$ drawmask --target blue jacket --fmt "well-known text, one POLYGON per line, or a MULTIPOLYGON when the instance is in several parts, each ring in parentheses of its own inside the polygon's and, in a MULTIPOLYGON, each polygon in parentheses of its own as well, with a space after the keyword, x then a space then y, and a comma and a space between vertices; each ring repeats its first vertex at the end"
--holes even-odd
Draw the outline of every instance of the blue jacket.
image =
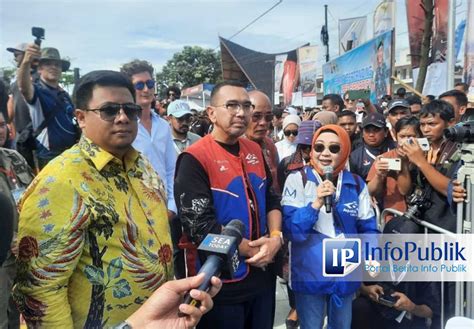
MULTIPOLYGON (((322 240, 329 236, 321 232, 328 229, 328 225, 324 226, 318 222, 322 210, 316 210, 310 206, 316 198, 316 192, 318 181, 312 168, 306 165, 305 170, 307 177, 306 185, 303 184, 302 176, 300 171, 295 171, 288 176, 283 192, 282 201, 284 221, 284 234, 290 241, 290 284, 293 291, 308 294, 326 294, 335 298, 349 295, 355 292, 360 285, 361 265, 355 273, 349 275, 356 275, 356 281, 349 281, 342 278, 324 277, 322 269, 322 240)), ((338 219, 328 223, 334 225, 333 232, 336 236, 340 234, 377 233, 375 215, 370 203, 370 199, 366 185, 360 177, 344 170, 339 176, 342 181, 339 198, 333 207, 333 211, 338 219), (336 226, 334 222, 342 223, 336 226)))

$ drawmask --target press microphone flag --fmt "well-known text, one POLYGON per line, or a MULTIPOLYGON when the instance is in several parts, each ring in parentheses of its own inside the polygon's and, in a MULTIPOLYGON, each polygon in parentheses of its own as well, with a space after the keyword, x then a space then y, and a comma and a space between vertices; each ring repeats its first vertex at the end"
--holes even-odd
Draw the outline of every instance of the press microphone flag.
MULTIPOLYGON (((203 282, 197 289, 202 291, 206 291, 210 288, 212 276, 219 276, 225 279, 232 279, 235 272, 239 265, 239 258, 238 247, 242 240, 245 229, 245 225, 238 219, 233 219, 226 225, 220 234, 208 234, 201 243, 198 248, 198 252, 202 255, 206 257, 206 260, 200 269, 198 273, 205 273, 205 277, 203 282)), ((193 299, 188 293, 185 297, 184 303, 199 307, 199 302, 193 299)), ((184 316, 184 314, 179 313, 180 316, 184 316)))

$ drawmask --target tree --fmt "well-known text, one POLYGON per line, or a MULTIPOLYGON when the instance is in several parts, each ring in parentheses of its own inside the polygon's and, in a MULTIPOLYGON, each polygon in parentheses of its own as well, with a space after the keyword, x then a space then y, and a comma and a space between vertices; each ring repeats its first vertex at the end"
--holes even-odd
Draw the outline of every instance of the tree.
POLYGON ((172 59, 168 60, 161 72, 157 73, 156 78, 157 82, 157 90, 160 95, 164 94, 165 89, 169 86, 175 85, 181 88, 191 87, 198 84, 205 83, 215 83, 220 79, 221 73, 220 54, 212 49, 207 49, 197 46, 185 46, 183 50, 174 54, 172 59))
POLYGON ((10 67, 2 67, 4 68, 0 68, 0 72, 1 71, 3 76, 3 80, 7 86, 10 84, 16 73, 16 68, 10 67))

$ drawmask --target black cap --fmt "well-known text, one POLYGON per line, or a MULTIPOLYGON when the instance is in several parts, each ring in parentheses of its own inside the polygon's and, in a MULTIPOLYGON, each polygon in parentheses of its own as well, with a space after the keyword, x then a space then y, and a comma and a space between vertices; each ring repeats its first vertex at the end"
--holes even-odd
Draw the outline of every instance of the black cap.
POLYGON ((365 117, 362 122, 362 128, 366 128, 366 127, 371 125, 374 126, 381 128, 385 128, 386 126, 385 118, 382 114, 378 113, 370 113, 365 116, 365 117))
POLYGON ((410 109, 410 104, 404 99, 395 99, 397 100, 392 100, 388 105, 388 110, 389 112, 398 107, 409 109, 410 109))

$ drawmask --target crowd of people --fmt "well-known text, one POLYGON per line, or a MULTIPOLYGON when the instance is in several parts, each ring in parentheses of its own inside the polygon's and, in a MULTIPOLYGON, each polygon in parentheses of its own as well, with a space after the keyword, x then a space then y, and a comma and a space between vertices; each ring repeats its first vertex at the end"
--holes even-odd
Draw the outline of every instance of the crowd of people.
POLYGON ((105 70, 89 72, 76 83, 71 96, 60 85, 61 74, 71 66, 54 47, 41 48, 35 44, 21 44, 10 49, 18 66, 16 77, 0 102, 0 202, 4 237, 0 259, 0 328, 19 328, 20 313, 29 327, 142 328, 146 327, 249 328, 273 328, 277 274, 287 285, 290 308, 286 321, 286 328, 322 328, 326 317, 328 328, 439 328, 443 303, 445 320, 454 315, 454 287, 446 283, 444 300, 440 299, 441 283, 374 283, 328 279, 322 276, 322 239, 360 233, 377 234, 382 232, 421 233, 420 226, 388 212, 381 219, 375 210, 392 209, 404 213, 413 194, 421 195, 427 204, 419 218, 455 233, 456 229, 456 203, 463 202, 467 193, 456 177, 461 164, 459 143, 446 139, 443 130, 467 119, 474 105, 469 103, 463 83, 433 99, 407 95, 403 88, 376 101, 352 97, 353 93, 324 95, 321 108, 274 107, 265 92, 249 90, 241 82, 225 81, 214 86, 207 109, 200 114, 181 98, 180 88, 168 87, 164 101, 156 97, 153 65, 143 59, 124 64, 118 72, 105 70), (212 289, 206 293, 192 290, 202 284, 203 276, 196 276, 206 257, 196 249, 208 233, 220 234, 224 225, 237 218, 244 224, 243 240, 238 246, 239 258, 233 279, 212 279, 212 289), (180 305, 184 293, 190 290, 199 305, 180 305), (389 293, 397 299, 392 308, 379 303, 380 296, 389 293), (332 179, 324 175, 330 166, 332 179), (399 167, 389 165, 395 159, 399 167))

